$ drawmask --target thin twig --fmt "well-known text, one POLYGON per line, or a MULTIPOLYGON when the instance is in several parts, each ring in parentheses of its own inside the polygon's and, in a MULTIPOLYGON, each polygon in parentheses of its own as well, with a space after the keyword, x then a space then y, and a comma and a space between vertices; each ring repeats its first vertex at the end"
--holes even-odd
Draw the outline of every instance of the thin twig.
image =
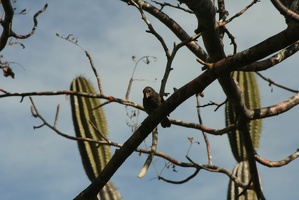
POLYGON ((269 83, 269 86, 274 85, 285 90, 290 91, 288 92, 298 93, 299 91, 299 90, 295 90, 282 85, 275 82, 269 78, 268 78, 264 76, 259 72, 255 72, 256 74, 269 83))
MULTIPOLYGON (((208 163, 209 165, 213 165, 212 158, 211 148, 210 145, 207 135, 203 130, 202 133, 206 146, 207 155, 208 159, 208 163)), ((200 126, 201 125, 203 124, 200 111, 200 96, 198 95, 196 95, 197 109, 197 113, 200 126)))
POLYGON ((78 43, 77 37, 76 39, 73 35, 74 34, 70 34, 66 36, 61 35, 57 33, 56 32, 56 36, 67 41, 72 43, 79 47, 79 48, 85 52, 85 54, 89 61, 91 67, 97 80, 97 83, 100 95, 104 95, 103 89, 102 87, 101 80, 97 71, 94 64, 92 57, 87 50, 86 50, 81 46, 78 43))
POLYGON ((244 188, 248 187, 248 184, 243 182, 230 171, 226 169, 213 165, 214 166, 208 165, 198 164, 193 161, 190 157, 186 156, 187 160, 191 163, 199 168, 203 169, 207 171, 217 173, 221 173, 226 175, 240 187, 244 188))
POLYGON ((168 183, 175 184, 182 184, 187 182, 193 178, 199 173, 200 169, 201 168, 196 168, 195 172, 191 175, 185 179, 180 181, 175 181, 167 179, 161 176, 158 176, 158 179, 161 180, 162 180, 168 183))
POLYGON ((108 143, 111 141, 106 137, 106 136, 102 134, 100 130, 90 121, 89 120, 89 124, 91 124, 91 125, 94 129, 101 137, 102 138, 108 143))
POLYGON ((154 56, 144 56, 140 58, 136 61, 135 60, 135 56, 132 56, 132 58, 135 63, 135 65, 130 79, 129 82, 125 97, 126 100, 129 100, 129 96, 133 82, 133 81, 138 80, 144 81, 146 79, 136 79, 134 78, 135 72, 140 61, 142 61, 146 64, 149 64, 150 63, 150 59, 148 58, 153 58, 155 62, 158 59, 154 56))
MULTIPOLYGON (((167 62, 163 78, 162 78, 160 90, 159 92, 160 96, 164 96, 166 84, 171 71, 172 69, 173 71, 172 64, 172 63, 175 57, 177 52, 178 52, 180 48, 186 45, 192 41, 194 41, 199 37, 201 36, 201 33, 198 33, 187 39, 183 41, 177 45, 174 44, 174 47, 172 53, 171 52, 170 56, 166 56, 167 58, 167 62)), ((166 55, 168 55, 167 52, 166 53, 165 51, 166 55)))
POLYGON ((192 128, 204 131, 205 132, 213 135, 217 135, 219 136, 228 133, 228 132, 233 130, 237 127, 234 125, 230 125, 224 128, 220 129, 214 129, 207 127, 206 126, 194 123, 182 121, 183 120, 178 120, 169 118, 169 119, 171 123, 172 124, 180 126, 187 128, 192 128))
POLYGON ((213 110, 216 111, 222 106, 226 104, 225 103, 228 101, 226 99, 224 102, 220 103, 220 104, 213 101, 209 101, 211 102, 203 105, 198 106, 203 108, 204 107, 211 106, 215 106, 217 107, 213 110))
POLYGON ((169 6, 167 7, 175 8, 179 10, 181 10, 187 13, 194 14, 192 13, 194 12, 189 9, 184 8, 179 5, 181 4, 173 5, 171 4, 166 2, 162 3, 161 3, 157 1, 152 0, 152 2, 153 2, 161 6, 161 10, 163 10, 163 8, 169 6))
POLYGON ((94 65, 93 60, 91 56, 88 51, 85 50, 85 53, 88 58, 90 62, 91 67, 96 77, 97 81, 98 89, 99 89, 100 95, 101 95, 105 94, 103 92, 103 90, 100 78, 96 69, 94 65))
POLYGON ((227 24, 231 22, 231 21, 245 13, 248 9, 258 2, 260 1, 258 0, 253 0, 250 4, 243 9, 237 13, 232 17, 225 21, 222 21, 224 22, 217 24, 220 26, 226 25, 227 24))
POLYGON ((55 116, 53 128, 54 127, 55 129, 58 121, 58 117, 60 108, 60 104, 58 104, 57 107, 55 116))

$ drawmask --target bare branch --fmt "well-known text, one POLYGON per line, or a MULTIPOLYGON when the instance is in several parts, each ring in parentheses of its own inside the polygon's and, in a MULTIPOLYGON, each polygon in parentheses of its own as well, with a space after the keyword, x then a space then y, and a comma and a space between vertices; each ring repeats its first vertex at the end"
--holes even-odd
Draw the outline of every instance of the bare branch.
POLYGON ((26 39, 33 35, 36 29, 38 24, 37 17, 43 12, 47 9, 48 5, 49 4, 44 4, 46 5, 33 16, 34 25, 31 31, 31 32, 26 35, 19 35, 15 33, 12 30, 11 32, 11 36, 16 38, 19 39, 26 39))
POLYGON ((100 95, 104 95, 102 86, 100 78, 98 73, 96 69, 92 58, 88 51, 83 48, 83 47, 78 44, 78 41, 76 37, 72 34, 70 34, 66 36, 61 35, 58 33, 56 33, 56 36, 67 41, 72 43, 73 44, 74 44, 84 51, 87 58, 88 58, 90 65, 97 80, 97 83, 100 95))
POLYGON ((293 55, 298 52, 299 48, 299 41, 297 41, 295 42, 289 46, 283 49, 269 58, 268 58, 264 60, 255 62, 251 64, 245 66, 240 70, 245 71, 262 71, 267 69, 283 61, 289 57, 293 55))
POLYGON ((153 2, 161 6, 161 10, 163 10, 164 7, 170 7, 175 8, 179 10, 181 10, 187 13, 193 14, 193 12, 191 10, 187 9, 184 8, 179 5, 181 4, 173 5, 171 4, 166 2, 162 3, 161 3, 157 1, 152 0, 152 2, 153 2))
MULTIPOLYGON (((208 165, 213 165, 212 158, 211 148, 207 135, 203 130, 202 133, 206 146, 206 148, 208 159, 208 165)), ((200 99, 199 95, 196 95, 197 105, 197 114, 198 116, 199 124, 202 125, 202 120, 200 112, 200 99)))
POLYGON ((293 161, 297 158, 299 157, 299 151, 297 148, 297 151, 289 156, 285 158, 282 160, 278 161, 274 161, 266 160, 266 159, 262 157, 257 154, 256 153, 255 157, 257 161, 258 162, 263 165, 269 167, 281 167, 286 165, 293 161))
MULTIPOLYGON (((234 176, 229 170, 213 165, 207 165, 197 164, 188 157, 186 157, 191 163, 201 169, 203 169, 210 172, 214 172, 221 173, 226 175, 240 187, 244 188, 248 188, 248 184, 246 183, 244 183, 237 178, 239 177, 234 176)), ((252 185, 250 188, 251 189, 253 189, 252 185)))
MULTIPOLYGON (((56 128, 57 125, 59 112, 60 108, 60 104, 57 105, 56 113, 54 121, 54 123, 53 127, 56 128)), ((37 110, 34 106, 35 109, 34 109, 36 113, 37 110)), ((33 102, 32 98, 31 100, 30 98, 31 102, 33 102)))
POLYGON ((101 95, 105 94, 103 92, 103 90, 100 78, 96 69, 94 65, 93 60, 91 56, 88 51, 85 51, 85 53, 88 58, 90 62, 91 67, 97 80, 98 90, 99 88, 100 95, 101 95))
POLYGON ((257 109, 252 110, 250 116, 251 114, 251 120, 265 118, 278 115, 287 111, 291 109, 299 104, 299 93, 296 93, 295 95, 284 101, 275 105, 257 109))
MULTIPOLYGON (((299 22, 299 15, 286 7, 279 1, 281 0, 271 0, 272 3, 279 12, 286 17, 288 17, 299 22)), ((298 2, 293 2, 296 3, 298 4, 298 2)))
POLYGON ((52 91, 32 92, 28 92, 20 93, 16 92, 12 93, 0 88, 0 92, 2 92, 5 94, 1 94, 0 97, 1 98, 17 96, 22 97, 22 98, 28 96, 48 96, 67 95, 74 95, 87 97, 92 98, 100 98, 108 100, 110 102, 114 102, 125 105, 137 108, 143 110, 143 107, 140 105, 136 103, 111 96, 104 95, 98 94, 93 94, 81 92, 77 92, 68 90, 52 91))
POLYGON ((129 96, 133 82, 133 81, 138 80, 134 78, 135 72, 140 61, 142 61, 146 64, 148 65, 150 63, 150 59, 148 58, 153 58, 155 62, 158 59, 154 56, 144 56, 140 58, 136 61, 135 58, 137 57, 133 56, 132 55, 132 59, 135 63, 135 65, 130 79, 129 82, 125 97, 126 100, 129 100, 129 96))
POLYGON ((150 30, 146 32, 152 33, 157 39, 158 39, 161 44, 163 48, 166 53, 166 54, 168 58, 169 54, 168 48, 163 38, 163 37, 160 36, 156 31, 149 20, 148 19, 143 11, 143 6, 144 8, 145 4, 143 1, 139 1, 135 2, 134 0, 130 0, 131 4, 138 8, 139 11, 141 15, 143 20, 147 25, 149 29, 150 30))
POLYGON ((2 0, 1 2, 5 13, 5 17, 3 21, 1 21, 1 26, 2 24, 3 30, 0 39, 0 51, 2 51, 6 45, 9 37, 11 36, 11 31, 12 23, 14 12, 12 5, 10 0, 2 0))
MULTIPOLYGON (((201 36, 201 33, 199 33, 183 41, 177 45, 174 44, 174 47, 172 52, 169 57, 168 55, 167 57, 167 62, 163 78, 162 77, 161 85, 159 93, 160 96, 164 96, 165 92, 165 89, 168 78, 170 74, 171 70, 173 70, 172 65, 172 63, 176 55, 176 54, 180 48, 186 45, 192 41, 194 41, 199 37, 201 36)), ((167 55, 169 54, 165 54, 167 55)))
POLYGON ((173 181, 165 178, 159 175, 158 178, 160 180, 162 180, 168 183, 177 184, 182 184, 187 182, 193 178, 199 173, 200 169, 201 168, 196 168, 195 172, 191 175, 185 179, 180 181, 173 181))
POLYGON ((237 13, 232 17, 225 21, 219 23, 220 26, 222 26, 229 23, 235 19, 236 18, 240 16, 245 13, 248 9, 258 2, 260 1, 258 0, 253 0, 250 4, 243 9, 237 13))
POLYGON ((269 82, 269 86, 274 85, 285 90, 295 93, 298 93, 299 91, 297 90, 292 89, 282 85, 275 82, 269 78, 267 78, 260 73, 258 72, 256 72, 256 74, 266 81, 269 82))
POLYGON ((217 135, 219 136, 225 134, 230 131, 236 128, 235 125, 231 125, 221 129, 214 129, 207 127, 203 125, 198 124, 189 122, 185 122, 180 120, 173 119, 169 119, 171 123, 172 124, 181 126, 187 128, 192 128, 200 130, 213 135, 217 135))

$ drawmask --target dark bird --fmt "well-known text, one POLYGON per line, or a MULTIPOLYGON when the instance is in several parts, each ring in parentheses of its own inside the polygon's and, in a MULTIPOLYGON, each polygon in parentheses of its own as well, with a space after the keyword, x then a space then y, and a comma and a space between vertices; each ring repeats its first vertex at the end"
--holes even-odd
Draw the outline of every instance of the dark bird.
MULTIPOLYGON (((144 94, 143 101, 143 105, 146 112, 146 113, 150 115, 154 110, 164 102, 163 98, 161 98, 159 94, 152 88, 148 86, 144 88, 143 93, 144 94)), ((161 122, 161 126, 164 128, 172 126, 171 125, 171 124, 168 118, 169 117, 165 117, 161 122)))

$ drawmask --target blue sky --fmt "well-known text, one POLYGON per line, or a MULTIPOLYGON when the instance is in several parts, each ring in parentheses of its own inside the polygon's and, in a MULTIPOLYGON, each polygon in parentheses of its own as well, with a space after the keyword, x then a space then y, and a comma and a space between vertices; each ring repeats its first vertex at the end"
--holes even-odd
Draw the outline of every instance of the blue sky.
MULTIPOLYGON (((120 1, 61 1, 53 0, 49 2, 43 0, 37 1, 17 1, 17 10, 30 9, 27 15, 16 15, 13 27, 17 34, 27 34, 32 28, 32 16, 48 2, 48 10, 38 17, 39 25, 34 36, 21 42, 27 47, 23 49, 19 46, 8 46, 2 51, 3 61, 13 61, 21 65, 12 65, 15 75, 15 79, 1 77, 1 88, 13 92, 46 91, 68 89, 72 79, 78 75, 83 75, 95 81, 88 59, 80 48, 55 36, 56 32, 62 35, 75 34, 80 45, 90 53, 100 74, 105 94, 123 98, 135 63, 130 59, 134 55, 138 58, 148 55, 159 58, 148 65, 140 64, 135 72, 135 78, 158 81, 154 82, 140 81, 134 82, 129 99, 142 104, 142 89, 149 84, 154 88, 159 88, 165 65, 165 55, 159 43, 153 36, 145 32, 147 28, 137 10, 120 1)), ((61 137, 45 127, 33 130, 33 126, 41 124, 40 120, 31 117, 29 98, 20 103, 20 97, 1 98, 0 135, 0 198, 4 200, 25 199, 72 199, 89 184, 82 166, 76 143, 61 137)), ((228 181, 225 175, 202 171, 199 175, 184 185, 173 185, 157 180, 156 170, 152 166, 147 174, 141 181, 137 176, 146 158, 134 153, 116 173, 112 180, 119 189, 124 199, 184 199, 188 200, 199 199, 225 199, 228 181)), ((226 27, 235 35, 239 52, 286 28, 284 20, 268 1, 262 1, 226 27)), ((292 153, 298 148, 298 108, 295 108, 286 114, 264 120, 260 147, 258 153, 265 158, 272 160, 280 160, 292 153)), ((203 139, 200 132, 173 126, 168 129, 160 128, 158 150, 166 153, 182 161, 186 161, 185 156, 189 145, 187 137, 194 137, 194 140, 202 142, 199 146, 193 146, 189 156, 198 163, 207 163, 203 139)), ((273 169, 258 165, 266 197, 270 199, 281 199, 286 196, 294 200, 299 194, 296 186, 299 182, 297 177, 299 161, 297 160, 283 168, 273 169)), ((173 67, 166 90, 171 93, 173 87, 180 87, 201 73, 201 67, 195 60, 194 56, 184 47, 174 60, 173 67)), ((70 111, 69 101, 63 96, 33 98, 40 112, 51 123, 54 119, 57 104, 61 104, 58 128, 66 134, 74 135, 70 111)), ((127 119, 125 106, 110 103, 105 108, 111 140, 122 143, 132 134, 130 129, 126 124, 127 119)), ((263 74, 284 85, 298 90, 298 56, 296 55, 263 74)), ((212 149, 214 164, 231 170, 235 165, 226 136, 209 136, 212 149)), ((262 105, 266 106, 278 103, 293 95, 275 87, 272 93, 269 85, 258 78, 261 89, 262 105)), ((197 122, 195 98, 190 98, 171 114, 172 118, 193 122, 197 122)), ((203 122, 208 126, 216 128, 224 127, 224 114, 223 109, 213 113, 213 108, 202 109, 203 122)), ((192 16, 165 9, 169 14, 183 26, 191 36, 196 28, 196 21, 192 16)), ((203 105, 211 101, 222 102, 225 98, 217 81, 205 90, 205 96, 201 101, 203 105)), ((163 36, 171 50, 173 42, 180 43, 163 25, 148 15, 155 28, 163 36)), ((162 176, 179 181, 190 175, 194 171, 177 167, 177 173, 164 169, 162 176)), ((226 5, 231 17, 251 1, 227 1, 226 5)), ((155 158, 155 167, 159 173, 165 164, 164 160, 155 158)), ((228 41, 225 46, 227 55, 233 53, 228 41)), ((139 123, 147 116, 141 112, 139 116, 139 123)), ((145 142, 150 145, 150 138, 145 142)))

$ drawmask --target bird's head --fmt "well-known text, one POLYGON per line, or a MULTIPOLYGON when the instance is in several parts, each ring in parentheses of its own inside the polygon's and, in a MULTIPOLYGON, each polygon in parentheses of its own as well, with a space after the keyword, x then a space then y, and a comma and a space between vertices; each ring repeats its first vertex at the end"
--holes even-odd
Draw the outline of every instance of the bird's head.
POLYGON ((148 86, 146 87, 145 87, 143 91, 144 97, 144 98, 148 98, 155 93, 154 89, 148 86))

